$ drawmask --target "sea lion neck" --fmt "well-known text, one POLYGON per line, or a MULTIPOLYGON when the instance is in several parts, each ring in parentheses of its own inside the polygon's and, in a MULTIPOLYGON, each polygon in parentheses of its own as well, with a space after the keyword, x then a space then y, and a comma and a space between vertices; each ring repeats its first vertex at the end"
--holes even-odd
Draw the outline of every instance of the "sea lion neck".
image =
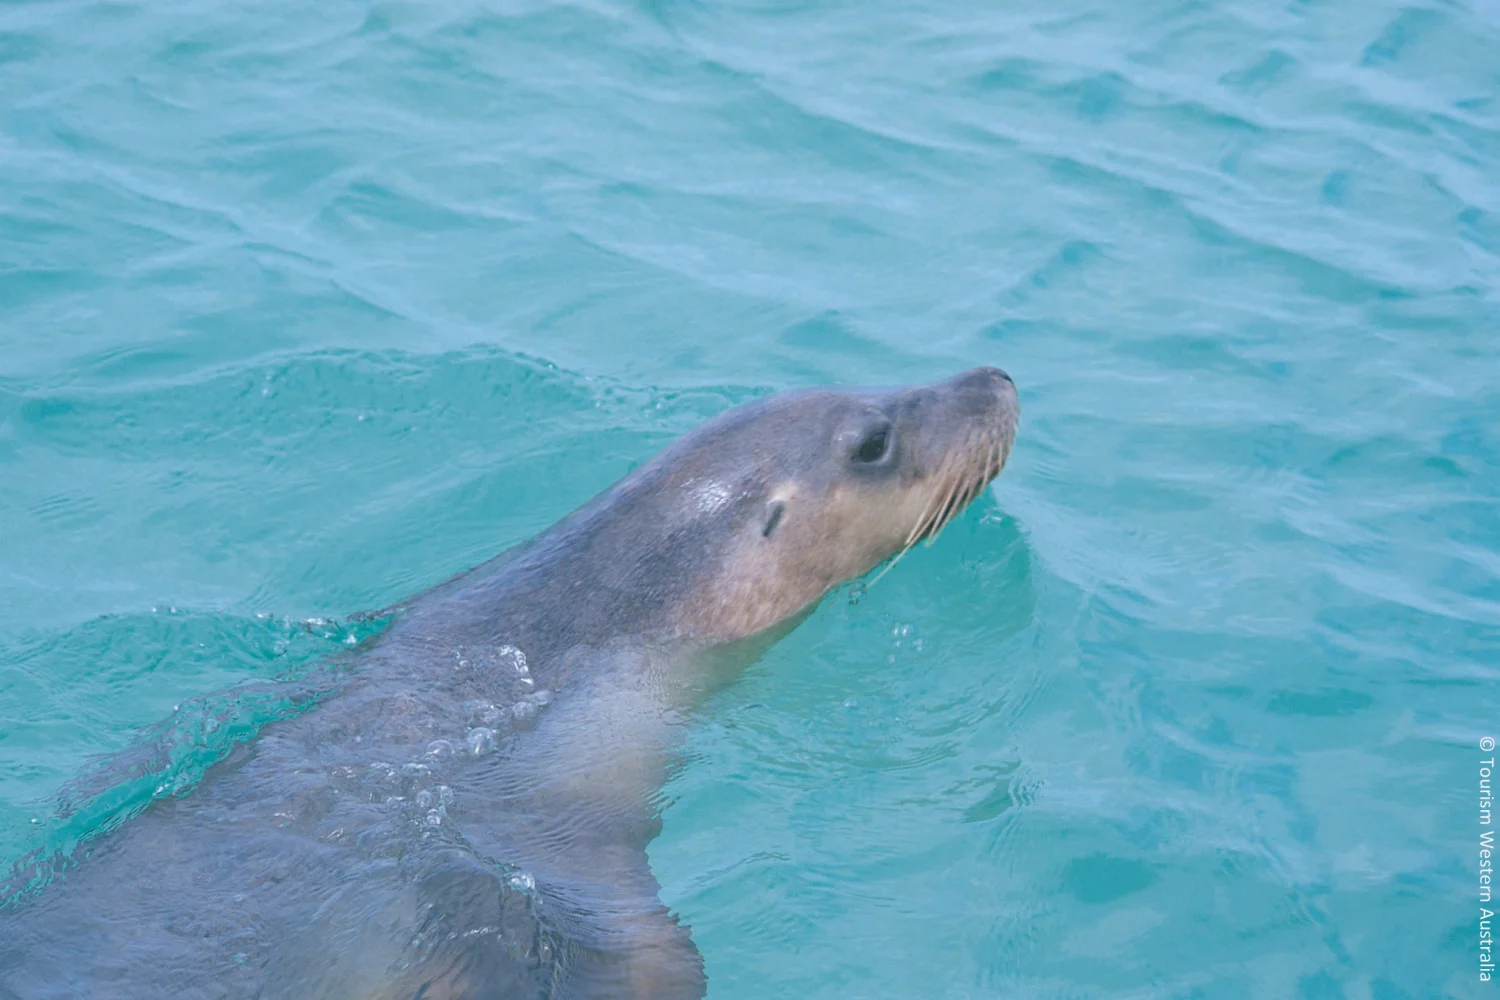
POLYGON ((407 621, 399 628, 410 635, 437 634, 475 644, 512 644, 544 657, 557 656, 574 647, 601 647, 628 643, 686 652, 710 644, 681 629, 681 606, 694 581, 707 576, 721 549, 713 540, 725 527, 706 524, 701 516, 686 524, 663 515, 659 471, 641 468, 539 535, 447 585, 440 600, 421 599, 408 606, 407 621))

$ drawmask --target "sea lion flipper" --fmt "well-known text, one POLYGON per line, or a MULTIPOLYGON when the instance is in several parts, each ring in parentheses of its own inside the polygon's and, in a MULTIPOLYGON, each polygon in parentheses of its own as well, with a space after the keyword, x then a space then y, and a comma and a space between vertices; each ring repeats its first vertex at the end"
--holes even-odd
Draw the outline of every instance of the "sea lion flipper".
POLYGON ((702 957, 692 939, 690 929, 659 900, 660 886, 650 869, 645 850, 611 852, 608 876, 548 888, 549 903, 564 910, 571 950, 563 967, 557 996, 573 1000, 592 1000, 599 997, 620 997, 635 1000, 701 1000, 707 991, 702 957))
POLYGON ((544 996, 559 1000, 701 1000, 706 992, 703 962, 687 928, 661 902, 643 850, 629 864, 615 864, 608 877, 556 880, 511 873, 475 857, 451 856, 414 885, 410 911, 423 915, 398 959, 366 957, 401 970, 378 995, 383 1000, 420 996, 425 1000, 488 1000, 544 996))

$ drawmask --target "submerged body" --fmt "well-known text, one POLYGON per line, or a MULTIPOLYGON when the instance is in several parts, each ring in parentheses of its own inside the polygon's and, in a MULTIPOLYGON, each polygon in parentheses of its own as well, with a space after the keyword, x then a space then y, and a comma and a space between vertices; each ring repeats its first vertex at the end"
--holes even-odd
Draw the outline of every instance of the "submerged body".
POLYGON ((402 605, 388 629, 328 676, 318 707, 267 728, 218 764, 188 796, 158 800, 145 813, 87 846, 79 863, 30 901, 0 915, 0 997, 593 998, 700 998, 705 992, 702 963, 687 930, 662 906, 644 849, 658 829, 656 802, 685 713, 808 612, 827 591, 941 529, 1003 467, 1015 434, 1018 402, 1007 375, 980 368, 942 383, 911 389, 788 393, 732 410, 689 435, 611 489, 518 549, 402 605))

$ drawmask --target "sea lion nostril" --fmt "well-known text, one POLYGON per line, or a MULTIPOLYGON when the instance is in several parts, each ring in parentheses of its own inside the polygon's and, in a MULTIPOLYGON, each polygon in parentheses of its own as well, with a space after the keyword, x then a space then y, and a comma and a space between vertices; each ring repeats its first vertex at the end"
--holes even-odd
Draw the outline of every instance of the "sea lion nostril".
POLYGON ((986 366, 976 369, 976 373, 986 376, 995 381, 1011 385, 1014 385, 1013 380, 1006 371, 1000 368, 991 366, 986 366))
POLYGON ((982 366, 967 371, 955 379, 955 384, 974 389, 981 389, 987 394, 992 393, 996 390, 1014 391, 1014 383, 1009 374, 1001 368, 990 366, 982 366))
POLYGON ((981 366, 970 370, 956 377, 950 384, 959 389, 969 405, 988 411, 998 404, 1014 398, 1017 393, 1015 383, 1005 370, 992 366, 981 366))

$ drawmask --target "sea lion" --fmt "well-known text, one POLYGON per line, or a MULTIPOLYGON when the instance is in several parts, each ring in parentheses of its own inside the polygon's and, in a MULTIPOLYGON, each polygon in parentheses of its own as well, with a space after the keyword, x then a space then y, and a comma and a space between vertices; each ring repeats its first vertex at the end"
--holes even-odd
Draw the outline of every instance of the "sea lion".
POLYGON ((324 998, 627 998, 684 1000, 705 995, 704 967, 687 929, 661 904, 645 850, 659 826, 655 802, 686 712, 805 615, 838 583, 859 576, 939 531, 1003 469, 1015 437, 1019 401, 1009 376, 983 367, 928 386, 883 390, 803 390, 766 397, 712 419, 533 540, 396 608, 384 632, 313 676, 287 681, 287 698, 317 705, 267 727, 209 771, 189 795, 159 798, 138 817, 84 846, 76 865, 0 916, 0 994, 24 998, 255 997, 324 998))

